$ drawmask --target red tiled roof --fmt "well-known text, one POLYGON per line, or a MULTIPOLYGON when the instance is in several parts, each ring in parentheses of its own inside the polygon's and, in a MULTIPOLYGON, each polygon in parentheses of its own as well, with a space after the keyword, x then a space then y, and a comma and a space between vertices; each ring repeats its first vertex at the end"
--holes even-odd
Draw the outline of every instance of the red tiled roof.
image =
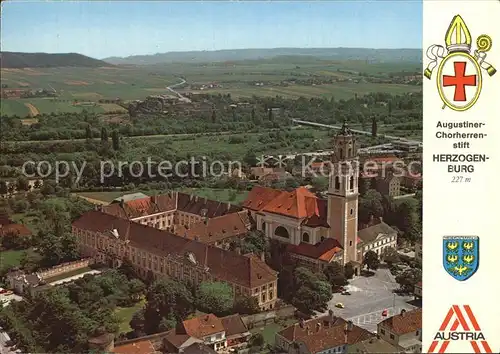
POLYGON ((287 247, 287 251, 290 253, 297 254, 306 257, 324 261, 329 262, 333 257, 336 254, 342 250, 340 243, 336 240, 332 238, 327 238, 322 241, 314 245, 306 243, 300 243, 299 245, 295 245, 289 244, 287 247))
POLYGON ((111 350, 112 353, 123 354, 150 354, 157 353, 151 341, 149 340, 141 340, 134 342, 116 346, 111 350))
POLYGON ((231 315, 224 317, 221 318, 221 321, 224 327, 226 333, 226 337, 234 336, 243 334, 248 332, 248 329, 239 314, 233 314, 235 315, 231 315))
POLYGON ((212 218, 207 218, 207 219, 196 223, 190 226, 189 229, 182 225, 176 228, 175 232, 177 235, 186 237, 193 240, 196 239, 202 243, 211 244, 226 239, 245 235, 248 231, 250 229, 251 223, 247 214, 247 211, 242 211, 212 218))
POLYGON ((422 329, 422 310, 423 309, 419 308, 411 311, 406 311, 404 314, 400 314, 386 319, 379 324, 382 326, 387 327, 391 329, 391 331, 399 335, 410 333, 422 329))
POLYGON ((278 190, 259 186, 255 186, 249 193, 246 199, 242 204, 243 207, 251 210, 258 211, 262 210, 268 203, 280 195, 285 192, 278 190))
POLYGON ((202 339, 207 336, 222 332, 224 332, 224 327, 221 320, 213 314, 209 314, 196 317, 182 322, 182 326, 186 334, 187 334, 195 338, 202 339))
POLYGON ((230 204, 232 203, 227 203, 211 200, 193 195, 177 192, 177 210, 188 213, 207 217, 212 218, 240 211, 243 209, 236 205, 230 204))
POLYGON ((32 234, 31 230, 30 230, 25 226, 21 224, 8 224, 1 227, 0 228, 0 236, 6 235, 8 234, 12 234, 23 237, 31 236, 32 234))
POLYGON ((173 210, 175 209, 176 201, 176 194, 170 195, 166 194, 131 200, 123 203, 113 203, 103 207, 102 210, 106 213, 123 218, 132 219, 157 213, 173 210))
POLYGON ((184 262, 189 262, 186 258, 186 254, 192 254, 196 261, 201 266, 208 267, 211 274, 218 279, 251 288, 263 285, 276 280, 276 272, 255 256, 246 257, 239 254, 178 236, 166 231, 161 230, 97 211, 89 211, 72 223, 74 228, 101 233, 113 237, 111 231, 116 228, 120 239, 129 241, 132 246, 147 250, 152 253, 164 257, 169 256, 184 262))
POLYGON ((329 316, 325 316, 319 318, 307 321, 302 325, 296 324, 281 331, 279 334, 291 343, 296 342, 300 342, 304 344, 307 349, 311 354, 315 354, 331 348, 347 344, 351 345, 375 336, 366 330, 352 324, 351 330, 347 330, 347 322, 341 318, 335 317, 333 319, 329 316))
POLYGON ((262 211, 279 214, 292 217, 299 219, 305 218, 319 213, 317 202, 317 197, 305 187, 300 187, 291 192, 283 192, 267 204, 262 210, 262 211))

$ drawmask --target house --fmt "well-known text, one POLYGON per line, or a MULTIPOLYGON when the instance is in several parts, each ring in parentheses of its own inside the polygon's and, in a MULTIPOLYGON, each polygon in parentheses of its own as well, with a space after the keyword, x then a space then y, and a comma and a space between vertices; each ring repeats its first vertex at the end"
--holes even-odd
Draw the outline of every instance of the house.
POLYGON ((290 173, 286 171, 274 171, 276 172, 272 172, 265 175, 260 178, 259 179, 260 182, 265 185, 270 185, 277 182, 284 182, 288 179, 292 177, 291 173, 290 173))
POLYGON ((397 231, 392 228, 381 219, 383 218, 378 218, 371 222, 371 225, 364 228, 358 231, 358 237, 360 241, 358 252, 360 252, 361 257, 369 251, 374 251, 377 255, 381 256, 387 248, 397 249, 397 231))
POLYGON ((410 311, 402 310, 400 314, 394 316, 386 319, 378 324, 377 329, 377 333, 380 337, 382 339, 397 347, 402 351, 406 353, 422 353, 422 309, 418 308, 410 311))
POLYGON ((127 341, 128 343, 118 344, 111 349, 111 353, 120 354, 153 354, 160 353, 162 351, 156 350, 151 340, 147 338, 138 338, 137 340, 127 341))
POLYGON ((167 276, 180 280, 189 281, 195 284, 205 281, 221 281, 230 284, 233 288, 235 295, 242 294, 251 295, 257 298, 261 309, 266 310, 274 307, 277 299, 277 273, 258 257, 254 255, 242 255, 194 240, 178 236, 166 230, 162 230, 98 211, 88 211, 72 223, 72 232, 76 239, 80 252, 84 255, 102 263, 106 263, 112 266, 120 266, 123 260, 128 259, 137 270, 138 274, 144 278, 148 276, 158 277, 167 276))
POLYGON ((414 290, 414 294, 415 298, 422 298, 422 282, 419 282, 415 285, 414 290))
POLYGON ((400 353, 401 351, 395 346, 391 344, 380 338, 373 337, 357 343, 356 343, 349 347, 347 352, 350 354, 359 354, 386 353, 400 353))
POLYGON ((368 331, 355 325, 351 322, 335 316, 334 316, 332 310, 329 315, 300 322, 284 329, 277 333, 275 342, 278 350, 283 353, 294 354, 346 353, 351 346, 355 344, 375 336, 368 331))
POLYGON ((183 354, 217 354, 217 352, 209 346, 206 345, 202 343, 193 343, 182 351, 183 354))
POLYGON ((401 195, 401 177, 396 176, 392 173, 388 173, 383 177, 379 177, 375 178, 375 182, 374 184, 375 190, 379 192, 383 196, 395 197, 401 195))
POLYGON ((183 321, 175 329, 171 330, 165 338, 164 343, 167 352, 178 353, 186 353, 191 346, 199 347, 199 345, 205 345, 217 352, 226 351, 230 348, 245 346, 250 334, 239 315, 235 315, 219 318, 212 314, 207 314, 183 321))

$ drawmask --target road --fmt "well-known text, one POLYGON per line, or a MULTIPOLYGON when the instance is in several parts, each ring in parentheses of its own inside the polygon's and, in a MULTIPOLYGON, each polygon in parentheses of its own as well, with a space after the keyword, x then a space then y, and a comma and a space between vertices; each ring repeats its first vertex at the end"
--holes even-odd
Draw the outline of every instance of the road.
MULTIPOLYGON (((339 130, 341 129, 341 126, 337 126, 307 121, 295 119, 292 118, 292 121, 301 125, 307 125, 320 127, 339 130)), ((412 140, 406 139, 400 137, 382 134, 381 133, 380 137, 383 137, 387 139, 394 140, 403 140, 407 141, 411 143, 416 143, 421 144, 421 141, 412 140)), ((371 132, 363 131, 364 130, 351 129, 352 132, 359 134, 366 135, 370 135, 371 137, 372 133, 371 132)))
POLYGON ((182 85, 186 83, 186 80, 185 80, 181 78, 181 82, 178 83, 167 87, 166 88, 173 93, 179 97, 179 99, 181 99, 186 102, 190 103, 191 101, 190 99, 182 95, 178 92, 173 89, 174 88, 182 85))

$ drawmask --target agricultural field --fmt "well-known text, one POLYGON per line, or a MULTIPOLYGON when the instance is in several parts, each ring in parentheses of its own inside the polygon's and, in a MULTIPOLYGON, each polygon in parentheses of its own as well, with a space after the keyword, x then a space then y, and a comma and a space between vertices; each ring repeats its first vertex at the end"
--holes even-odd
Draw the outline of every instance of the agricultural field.
POLYGON ((409 74, 420 71, 420 63, 379 63, 373 64, 362 61, 338 61, 318 60, 314 58, 293 59, 287 58, 277 58, 266 60, 248 60, 236 62, 201 64, 174 63, 170 64, 145 66, 120 66, 93 68, 49 68, 1 69, 1 85, 8 89, 53 90, 58 94, 58 98, 42 98, 2 99, 1 113, 6 115, 33 116, 37 113, 79 112, 84 109, 97 113, 121 110, 124 108, 111 104, 101 104, 97 101, 119 98, 125 101, 132 100, 141 100, 150 95, 169 94, 166 88, 179 82, 181 77, 187 81, 185 88, 179 87, 175 89, 187 93, 199 93, 230 94, 234 97, 269 96, 281 96, 288 98, 334 97, 338 99, 352 98, 354 94, 362 95, 372 92, 385 92, 393 94, 402 94, 408 92, 421 92, 421 86, 400 84, 379 84, 362 81, 356 82, 361 77, 369 77, 387 78, 393 73, 407 72, 409 74), (351 80, 311 85, 302 83, 307 80, 319 81, 332 79, 351 80), (216 84, 216 88, 201 90, 199 85, 216 84), (298 80, 299 83, 282 86, 282 81, 298 80))

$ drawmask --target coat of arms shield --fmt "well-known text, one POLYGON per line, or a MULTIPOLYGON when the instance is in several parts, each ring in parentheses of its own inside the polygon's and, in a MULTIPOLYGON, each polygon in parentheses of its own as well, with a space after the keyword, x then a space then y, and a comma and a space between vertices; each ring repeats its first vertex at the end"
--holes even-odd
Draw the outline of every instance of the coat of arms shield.
POLYGON ((443 265, 448 274, 459 281, 465 281, 474 275, 478 269, 479 265, 479 236, 443 236, 443 265))

